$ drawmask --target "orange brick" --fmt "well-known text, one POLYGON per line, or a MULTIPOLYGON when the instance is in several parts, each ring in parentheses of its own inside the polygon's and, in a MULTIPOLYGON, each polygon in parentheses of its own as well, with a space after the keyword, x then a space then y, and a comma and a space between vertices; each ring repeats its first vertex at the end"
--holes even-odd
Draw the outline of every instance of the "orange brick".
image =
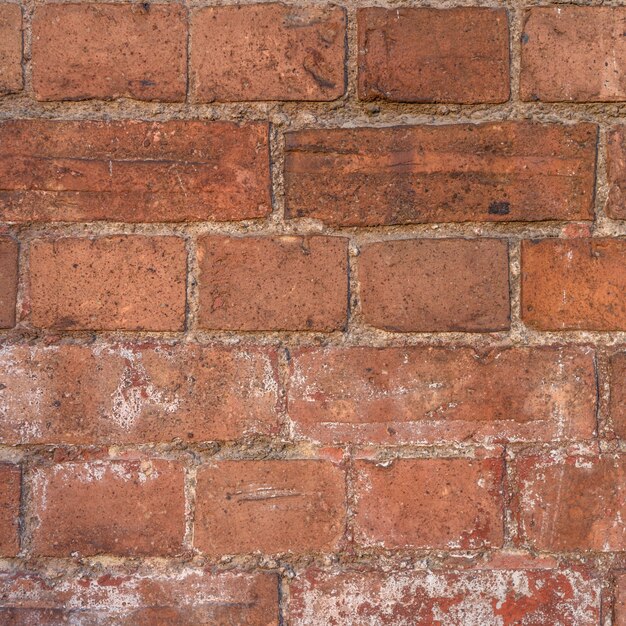
POLYGON ((75 552, 85 556, 104 554, 124 556, 172 556, 181 552, 185 525, 185 503, 182 466, 179 462, 156 461, 100 461, 80 463, 66 463, 36 469, 32 478, 32 499, 34 503, 35 528, 32 544, 32 553, 42 556, 68 556, 75 552))
POLYGON ((333 100, 341 96, 345 89, 344 67, 346 18, 344 9, 336 6, 317 6, 299 7, 277 3, 246 5, 214 6, 196 9, 192 16, 191 39, 191 56, 192 98, 198 102, 258 100, 333 100))
POLYGON ((54 100, 109 99, 123 97, 141 100, 184 101, 186 93, 186 13, 183 6, 175 4, 132 3, 118 4, 94 3, 62 4, 39 4, 34 11, 32 51, 33 86, 37 100, 54 100))
POLYGON ((588 330, 607 331, 626 330, 626 241, 619 239, 548 239, 522 242, 522 319, 528 326, 543 330, 588 330))
POLYGON ((438 9, 405 7, 396 8, 368 7, 357 11, 359 67, 358 84, 360 98, 368 100, 379 98, 390 101, 409 102, 456 102, 461 103, 504 102, 509 99, 509 38, 507 12, 503 9, 463 7, 442 10, 438 9))
POLYGON ((259 218, 270 213, 268 133, 267 123, 239 124, 178 120, 169 122, 12 120, 0 122, 0 218, 5 222, 56 221, 92 221, 101 220, 134 222, 225 221, 259 218))
POLYGON ((0 555, 4 557, 16 556, 20 549, 19 526, 21 494, 21 471, 19 466, 6 463, 0 463, 0 555))
POLYGON ((503 508, 501 486, 503 468, 501 459, 431 459, 403 459, 384 464, 378 464, 372 461, 359 461, 356 465, 356 486, 357 500, 355 518, 355 541, 365 547, 443 549, 478 549, 501 546, 503 539, 503 508))
POLYGON ((9 328, 14 326, 16 317, 16 301, 18 281, 18 245, 16 241, 8 237, 0 237, 0 328, 9 328))
POLYGON ((313 460, 268 460, 264 461, 223 461, 201 468, 198 473, 197 490, 196 521, 194 537, 196 548, 212 556, 258 552, 269 554, 288 552, 298 553, 335 550, 343 534, 345 519, 345 478, 342 470, 329 462, 313 460))
POLYGON ((0 5, 0 95, 16 92, 23 88, 22 60, 22 15, 20 5, 4 3, 0 5))
POLYGON ((378 242, 363 246, 358 263, 362 309, 365 322, 375 327, 398 332, 466 331, 471 332, 495 331, 508 329, 510 325, 508 262, 508 250, 506 240, 480 240, 442 239, 438 240, 402 240, 378 242))
POLYGON ((348 289, 347 260, 347 238, 313 236, 263 237, 237 237, 207 236, 199 240, 200 290, 199 326, 206 329, 225 330, 295 330, 328 331, 341 329, 346 325, 348 289))
POLYGON ((30 278, 32 321, 34 326, 70 330, 136 330, 175 331, 183 329, 185 320, 186 290, 186 253, 184 240, 177 237, 112 236, 92 239, 82 238, 68 238, 56 240, 34 240, 30 248, 30 278))

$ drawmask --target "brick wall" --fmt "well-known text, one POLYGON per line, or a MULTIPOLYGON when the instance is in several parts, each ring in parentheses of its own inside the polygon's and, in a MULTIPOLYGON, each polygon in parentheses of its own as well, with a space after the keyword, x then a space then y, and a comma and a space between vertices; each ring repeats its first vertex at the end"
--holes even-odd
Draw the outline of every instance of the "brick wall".
POLYGON ((211 4, 206 0, 160 3, 0 2, 0 622, 14 626, 197 626, 201 624, 626 626, 626 223, 626 8, 589 2, 548 4, 515 0, 378 3, 211 4))

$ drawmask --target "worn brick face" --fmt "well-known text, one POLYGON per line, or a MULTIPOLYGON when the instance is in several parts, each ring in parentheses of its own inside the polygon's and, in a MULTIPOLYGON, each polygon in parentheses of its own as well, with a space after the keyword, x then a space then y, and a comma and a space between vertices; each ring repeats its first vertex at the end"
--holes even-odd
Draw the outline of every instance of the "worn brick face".
POLYGON ((386 443, 390 444, 481 441, 587 439, 592 437, 595 427, 596 388, 592 350, 565 348, 522 348, 496 349, 483 353, 467 348, 436 348, 430 347, 378 348, 350 348, 300 349, 291 352, 288 394, 288 412, 299 434, 326 443, 386 443))
POLYGON ((609 193, 606 208, 607 214, 614 219, 626 219, 626 200, 625 196, 626 188, 626 139, 623 126, 615 126, 609 130, 607 137, 607 174, 609 186, 609 193))
POLYGON ((592 211, 597 128, 590 123, 567 126, 521 122, 476 124, 306 130, 286 133, 285 194, 287 218, 311 217, 333 225, 346 226, 441 222, 537 221, 570 219, 587 220, 592 218, 592 211))
POLYGON ((89 239, 85 238, 68 238, 56 240, 35 240, 30 247, 30 281, 32 321, 35 326, 70 330, 142 330, 171 331, 182 330, 184 326, 186 289, 185 279, 186 255, 184 240, 175 237, 114 236, 89 239))
POLYGON ((128 121, 76 121, 12 120, 0 123, 0 144, 4 148, 0 160, 0 215, 3 221, 20 223, 34 221, 90 221, 167 222, 215 220, 224 221, 259 218, 270 212, 268 138, 267 125, 262 123, 236 124, 223 122, 180 121, 158 122, 128 121))
POLYGON ((473 624, 496 624, 508 626, 524 624, 596 626, 600 613, 600 599, 595 580, 582 569, 556 570, 538 567, 534 569, 487 569, 416 571, 391 573, 365 569, 354 571, 324 571, 311 569, 296 577, 289 585, 289 623, 295 626, 316 626, 351 623, 357 614, 362 623, 407 626, 418 624, 442 624, 458 626, 473 624))
POLYGON ((335 6, 319 6, 299 7, 273 3, 207 7, 195 10, 192 18, 191 49, 192 98, 199 102, 254 100, 333 100, 341 96, 345 89, 344 66, 344 45, 346 25, 345 9, 335 6))
POLYGON ((519 525, 518 544, 542 551, 620 551, 626 548, 626 492, 625 484, 626 464, 623 455, 544 455, 521 456, 513 465, 515 473, 513 511, 519 525))
POLYGON ((7 237, 0 237, 0 328, 10 328, 15 324, 16 312, 16 301, 18 282, 18 243, 14 239, 7 237))
POLYGON ((32 63, 34 96, 40 100, 77 100, 94 98, 105 99, 124 97, 142 100, 184 101, 186 91, 186 19, 184 7, 173 4, 62 4, 37 5, 33 19, 32 63))
POLYGON ((66 443, 73 444, 165 442, 178 438, 186 441, 229 440, 252 434, 270 434, 278 429, 277 353, 273 349, 243 348, 215 348, 194 344, 119 344, 36 346, 5 346, 0 352, 0 402, 3 418, 0 424, 0 442, 6 444, 66 443))
POLYGON ((520 94, 523 100, 590 102, 622 101, 626 99, 626 79, 624 74, 626 53, 626 41, 623 34, 626 30, 626 9, 622 7, 589 7, 565 5, 556 7, 533 7, 526 13, 522 39, 522 53, 520 83, 520 94))
POLYGON ((263 461, 225 461, 202 468, 198 471, 196 522, 194 537, 196 547, 205 553, 216 556, 257 552, 272 554, 286 552, 297 553, 335 550, 343 534, 345 519, 345 478, 343 470, 327 461, 309 460, 263 461))
POLYGON ((278 590, 276 573, 249 573, 237 571, 219 572, 198 569, 186 568, 179 572, 130 573, 122 569, 94 575, 75 573, 62 578, 35 574, 0 573, 0 616, 9 624, 19 626, 58 626, 62 624, 93 626, 112 624, 116 626, 197 626, 201 624, 236 624, 244 626, 278 625, 278 590))
POLYGON ((348 289, 347 258, 347 238, 315 236, 309 237, 290 236, 280 237, 249 237, 243 238, 216 236, 208 236, 199 240, 200 292, 199 324, 202 328, 228 330, 292 330, 331 331, 343 328, 346 322, 348 289))
POLYGON ((626 242, 622 239, 582 238, 578 239, 548 239, 522 242, 522 318, 528 326, 543 330, 558 330, 571 329, 607 331, 626 330, 626 265, 626 242))
POLYGON ((20 549, 19 528, 19 523, 21 496, 21 471, 19 465, 0 463, 0 556, 7 557, 16 556, 20 549))
POLYGON ((32 542, 32 552, 42 556, 68 556, 75 552, 85 556, 104 554, 124 556, 173 556, 181 552, 185 523, 184 517, 185 505, 182 464, 172 461, 149 460, 145 461, 97 461, 81 463, 66 463, 35 469, 32 481, 34 514, 38 521, 32 542))
POLYGON ((368 244, 362 248, 358 265, 358 274, 361 285, 361 299, 364 321, 372 326, 398 332, 466 331, 471 332, 504 330, 510 326, 508 266, 508 251, 506 242, 498 240, 399 240, 368 244))
POLYGON ((619 352, 612 355, 610 359, 610 414, 615 432, 621 439, 626 439, 626 352, 619 352))
POLYGON ((22 68, 22 15, 20 5, 4 3, 0 5, 0 96, 21 90, 23 85, 22 68))
POLYGON ((360 9, 357 14, 359 54, 359 96, 366 100, 380 98, 391 101, 410 102, 458 102, 462 103, 505 102, 509 97, 509 48, 507 15, 504 10, 472 7, 447 9, 373 7, 360 9))
POLYGON ((371 461, 358 461, 356 465, 356 486, 355 541, 364 546, 391 548, 461 549, 466 550, 501 546, 503 539, 503 508, 501 486, 503 468, 501 459, 459 459, 403 459, 381 464, 371 461))

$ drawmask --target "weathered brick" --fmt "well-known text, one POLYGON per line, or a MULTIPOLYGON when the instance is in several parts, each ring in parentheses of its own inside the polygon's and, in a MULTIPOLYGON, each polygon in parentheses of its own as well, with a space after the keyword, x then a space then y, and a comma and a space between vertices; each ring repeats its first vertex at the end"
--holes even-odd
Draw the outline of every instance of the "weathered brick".
POLYGON ((15 556, 19 551, 20 547, 19 530, 18 526, 20 513, 21 489, 21 470, 16 464, 0 463, 0 556, 7 557, 15 556))
POLYGON ((199 469, 197 483, 196 522, 194 536, 195 546, 203 552, 213 556, 256 552, 271 554, 289 552, 297 553, 335 549, 343 534, 345 519, 345 478, 342 470, 328 461, 308 460, 269 460, 265 461, 223 461, 199 469))
POLYGON ((626 352, 620 352, 611 356, 610 361, 610 414, 615 432, 622 439, 626 439, 626 352))
POLYGON ((459 103, 504 102, 509 99, 509 38, 507 12, 503 9, 461 7, 449 9, 414 8, 404 7, 396 8, 368 7, 357 11, 359 68, 358 81, 359 97, 366 100, 380 98, 391 101, 410 102, 450 102, 459 103))
POLYGON ((523 28, 520 85, 520 95, 523 100, 540 100, 549 102, 570 101, 580 102, 591 101, 626 101, 626 83, 624 59, 626 55, 626 42, 622 34, 626 31, 626 7, 589 7, 565 5, 556 7, 534 7, 528 10, 523 28))
POLYGON ((16 317, 16 301, 18 281, 18 245, 16 241, 8 237, 0 237, 0 328, 9 328, 14 326, 16 317))
POLYGON ((7 222, 56 221, 92 221, 101 220, 139 222, 196 221, 213 220, 226 221, 258 218, 270 213, 268 134, 267 123, 234 124, 223 122, 183 121, 154 122, 136 121, 77 121, 11 120, 0 122, 0 220, 7 222))
POLYGON ((135 330, 176 331, 184 328, 186 297, 186 252, 184 239, 176 237, 149 237, 132 235, 94 238, 67 238, 55 240, 38 239, 32 242, 30 248, 30 292, 32 312, 31 319, 34 326, 71 330, 91 329, 96 330, 135 330))
POLYGON ((198 258, 200 269, 199 299, 201 304, 198 319, 201 328, 228 330, 295 330, 330 331, 343 328, 346 322, 348 290, 347 263, 347 238, 321 236, 249 237, 206 236, 200 239, 198 258))
POLYGON ((473 549, 502 546, 503 537, 503 508, 501 486, 503 466, 500 458, 474 459, 458 458, 454 459, 431 458, 427 459, 401 459, 383 465, 372 461, 357 461, 356 466, 356 487, 355 542, 367 547, 378 546, 386 548, 473 549))
POLYGON ((31 482, 33 507, 36 520, 32 543, 33 554, 45 556, 68 556, 75 552, 85 556, 104 554, 127 556, 151 555, 158 556, 173 556, 181 551, 185 525, 185 503, 182 464, 173 461, 147 460, 143 461, 102 461, 60 464, 35 469, 31 482))
POLYGON ((20 5, 4 3, 0 5, 0 95, 16 92, 21 90, 23 86, 22 63, 22 15, 20 5))
POLYGON ((0 619, 12 626, 58 626, 65 624, 80 626, 196 626, 202 624, 255 626, 278 625, 278 595, 277 576, 272 573, 247 573, 234 570, 221 572, 186 568, 178 572, 169 574, 159 571, 130 573, 126 570, 109 569, 104 575, 69 572, 63 577, 23 572, 5 572, 0 575, 0 619))
POLYGON ((360 624, 391 624, 395 626, 434 625, 458 626, 481 625, 519 626, 523 624, 561 626, 596 626, 600 618, 600 598, 597 582, 581 569, 559 570, 538 568, 534 569, 488 569, 409 571, 384 572, 366 569, 354 571, 335 570, 327 572, 311 569, 296 577, 289 583, 288 623, 294 626, 321 626, 353 623, 358 614, 360 624))
POLYGON ((542 330, 588 330, 607 331, 626 330, 626 241, 622 239, 602 239, 581 238, 577 239, 548 239, 522 242, 522 318, 527 325, 542 330))
POLYGON ((470 348, 409 347, 401 348, 357 348, 303 348, 291 351, 288 393, 288 412, 298 434, 324 443, 376 443, 395 444, 440 443, 475 441, 547 441, 565 439, 591 439, 595 428, 596 391, 593 350, 586 348, 553 347, 492 349, 482 354, 470 348))
POLYGON ((136 344, 113 344, 30 346, 6 345, 0 351, 0 441, 4 444, 33 444, 62 443, 71 444, 164 442, 179 438, 185 441, 230 440, 249 434, 272 434, 278 429, 277 355, 274 349, 208 347, 190 343, 169 345, 140 343, 136 344))
POLYGON ((468 331, 473 332, 506 330, 510 325, 508 262, 508 246, 505 240, 484 240, 440 239, 436 240, 403 240, 376 242, 362 247, 358 265, 363 317, 366 323, 376 327, 398 332, 468 331))
POLYGON ((605 206, 605 210, 610 218, 623 220, 626 219, 626 142, 625 127, 620 125, 610 129, 607 134, 607 175, 609 186, 608 199, 605 206))
POLYGON ((519 526, 517 543, 540 551, 620 551, 626 549, 626 464, 622 455, 560 455, 555 453, 542 455, 529 454, 518 458, 512 463, 515 475, 512 509, 519 526))
POLYGON ((306 130, 286 133, 285 190, 286 211, 289 218, 307 217, 319 219, 328 224, 348 226, 435 222, 581 220, 592 220, 597 130, 593 124, 560 125, 523 122, 476 124, 306 130))
POLYGON ((346 18, 344 9, 336 6, 315 6, 303 7, 289 6, 278 3, 205 7, 195 10, 192 16, 191 39, 191 56, 192 98, 198 102, 256 100, 333 100, 344 94, 345 84, 344 67, 346 18))
POLYGON ((103 3, 77 4, 39 4, 34 11, 32 46, 33 89, 38 100, 76 100, 96 98, 105 99, 124 97, 141 100, 184 101, 186 93, 186 13, 183 6, 176 4, 109 4, 103 3))
POLYGON ((616 590, 616 594, 614 622, 614 626, 626 626, 626 574, 622 574, 617 576, 615 588, 616 590))

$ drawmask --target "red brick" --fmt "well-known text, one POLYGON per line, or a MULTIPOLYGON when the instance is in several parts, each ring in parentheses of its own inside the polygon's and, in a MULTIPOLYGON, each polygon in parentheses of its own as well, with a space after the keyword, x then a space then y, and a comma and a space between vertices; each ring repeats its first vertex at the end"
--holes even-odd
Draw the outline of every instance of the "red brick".
POLYGON ((519 525, 517 543, 540 551, 620 551, 626 549, 626 476, 626 464, 625 457, 618 455, 595 456, 582 454, 569 455, 553 454, 520 456, 512 465, 515 475, 514 483, 513 513, 519 525))
POLYGON ((125 556, 153 555, 158 556, 172 556, 181 552, 185 525, 185 503, 182 465, 177 462, 155 460, 151 461, 100 461, 80 463, 67 463, 35 469, 31 484, 35 523, 32 549, 34 554, 44 556, 68 556, 73 553, 79 553, 83 556, 106 554, 125 556))
POLYGON ((20 549, 19 528, 20 505, 21 495, 21 471, 18 465, 0 463, 0 555, 4 557, 16 556, 20 549))
POLYGON ((38 346, 6 346, 0 350, 0 440, 3 444, 34 444, 57 443, 73 444, 166 442, 178 438, 187 441, 230 440, 249 434, 270 435, 278 430, 278 412, 277 354, 273 349, 207 347, 190 343, 170 345, 138 344, 110 344, 38 346))
POLYGON ((523 570, 495 569, 393 571, 388 573, 366 569, 354 571, 332 571, 308 570, 291 581, 289 587, 288 623, 294 626, 325 626, 329 624, 350 624, 358 614, 360 624, 391 624, 395 626, 432 625, 460 626, 481 625, 519 626, 523 624, 542 626, 597 626, 600 618, 599 584, 581 569, 555 570, 538 568, 523 570))
POLYGON ((5 222, 109 220, 135 222, 199 221, 212 220, 226 221, 259 218, 270 213, 268 127, 263 122, 239 125, 223 122, 183 121, 155 122, 133 121, 77 121, 13 120, 0 123, 0 143, 2 150, 0 161, 0 219, 5 222))
POLYGON ((289 552, 297 553, 335 549, 343 534, 345 519, 345 479, 343 470, 329 462, 313 460, 267 460, 263 461, 222 461, 198 470, 196 516, 194 539, 195 547, 212 556, 258 552, 266 554, 289 552))
POLYGON ((588 330, 607 331, 626 330, 626 241, 622 239, 549 239, 522 242, 522 319, 528 326, 543 330, 588 330))
POLYGON ((482 354, 470 348, 409 347, 401 348, 358 348, 302 348, 291 352, 288 394, 288 415, 295 425, 295 434, 328 444, 352 443, 419 444, 476 441, 547 441, 565 439, 591 439, 595 428, 596 393, 593 350, 586 348, 547 347, 494 349, 482 354))
POLYGON ((0 237, 0 328, 9 328, 14 326, 16 315, 16 301, 18 281, 18 245, 16 241, 8 237, 0 237))
POLYGON ((35 326, 71 330, 136 330, 175 331, 183 329, 185 320, 186 290, 186 253, 184 240, 176 237, 113 236, 97 238, 67 238, 55 240, 34 240, 30 248, 30 279, 32 322, 35 326))
POLYGON ((503 468, 501 459, 492 458, 482 459, 404 459, 382 464, 371 461, 357 461, 356 466, 356 486, 357 500, 355 516, 355 541, 365 547, 445 549, 476 549, 501 546, 503 541, 503 508, 501 488, 503 468))
POLYGON ((16 4, 4 4, 0 5, 0 95, 16 92, 21 90, 23 86, 22 63, 22 15, 20 6, 16 4))
POLYGON ((278 625, 278 597, 277 576, 272 573, 247 573, 234 570, 221 572, 186 568, 178 572, 168 574, 160 571, 130 573, 126 570, 109 570, 103 574, 89 574, 70 571, 62 577, 33 573, 7 572, 0 574, 0 617, 13 626, 58 626, 65 624, 88 626, 100 626, 106 624, 121 626, 196 626, 202 624, 235 624, 245 626, 278 625))
POLYGON ((609 217, 622 220, 626 219, 626 138, 624 126, 616 126, 609 130, 607 136, 607 174, 609 186, 609 191, 608 198, 605 209, 609 217))
POLYGON ((76 100, 96 98, 105 99, 124 97, 141 100, 184 101, 186 93, 186 12, 183 6, 174 4, 130 4, 83 3, 79 4, 39 4, 34 11, 32 46, 33 89, 38 100, 76 100))
POLYGON ((626 626, 626 574, 620 574, 616 580, 616 594, 614 622, 614 626, 626 626))
POLYGON ((345 89, 344 67, 346 18, 344 9, 336 6, 315 6, 303 7, 289 6, 278 3, 205 7, 195 10, 192 17, 191 38, 191 56, 192 98, 198 102, 256 100, 333 100, 341 96, 345 89))
POLYGON ((358 263, 361 302, 364 321, 372 326, 398 332, 468 331, 475 332, 504 330, 510 327, 508 263, 508 246, 505 240, 484 240, 440 239, 436 240, 401 240, 372 243, 362 247, 358 263))
POLYGON ((504 102, 509 99, 509 37, 507 12, 503 9, 464 7, 443 10, 427 8, 396 8, 368 7, 357 11, 359 64, 358 87, 360 98, 368 100, 379 98, 390 101, 409 102, 452 102, 459 103, 504 102))
POLYGON ((610 414, 614 429, 617 435, 622 439, 626 440, 626 352, 620 352, 611 356, 610 361, 610 414))
POLYGON ((524 122, 499 122, 476 124, 306 130, 286 133, 285 187, 287 216, 314 218, 329 224, 347 226, 440 222, 499 221, 591 220, 593 216, 593 198, 597 129, 593 124, 561 125, 524 122))
POLYGON ((534 7, 527 12, 523 29, 520 86, 520 95, 523 100, 540 100, 549 102, 570 101, 581 102, 626 101, 626 84, 624 59, 626 54, 626 42, 622 34, 626 31, 626 7, 589 7, 565 5, 556 7, 534 7))
POLYGON ((235 330, 295 330, 330 331, 342 328, 346 325, 348 289, 347 264, 347 238, 318 236, 252 237, 241 238, 218 236, 207 236, 199 240, 200 297, 199 325, 206 329, 235 330))

